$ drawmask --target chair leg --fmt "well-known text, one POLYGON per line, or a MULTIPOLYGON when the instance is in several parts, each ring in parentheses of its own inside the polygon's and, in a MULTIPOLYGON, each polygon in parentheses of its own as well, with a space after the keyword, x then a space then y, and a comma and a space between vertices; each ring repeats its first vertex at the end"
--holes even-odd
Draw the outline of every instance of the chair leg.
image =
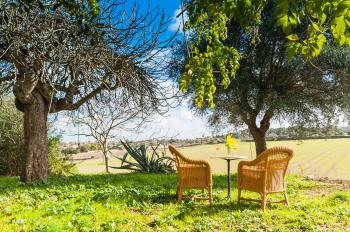
POLYGON ((208 189, 209 201, 211 207, 213 205, 212 194, 212 189, 211 185, 208 189))
POLYGON ((287 206, 289 206, 289 202, 287 193, 288 192, 284 191, 285 202, 287 206))
POLYGON ((267 196, 266 193, 262 193, 262 197, 261 206, 263 211, 265 211, 266 205, 267 196))
POLYGON ((241 196, 241 190, 242 189, 238 188, 238 198, 237 203, 240 204, 241 196))
POLYGON ((178 188, 177 195, 177 199, 178 203, 181 203, 182 198, 182 194, 183 190, 184 189, 178 188))

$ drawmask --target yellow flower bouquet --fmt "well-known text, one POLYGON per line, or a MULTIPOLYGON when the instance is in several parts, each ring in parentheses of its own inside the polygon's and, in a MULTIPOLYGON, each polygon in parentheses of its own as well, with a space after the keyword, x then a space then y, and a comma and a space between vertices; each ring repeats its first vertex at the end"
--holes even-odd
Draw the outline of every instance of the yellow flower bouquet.
POLYGON ((226 142, 225 144, 227 148, 227 153, 229 156, 231 149, 236 150, 238 149, 238 143, 237 139, 232 136, 232 134, 227 134, 226 138, 226 142))

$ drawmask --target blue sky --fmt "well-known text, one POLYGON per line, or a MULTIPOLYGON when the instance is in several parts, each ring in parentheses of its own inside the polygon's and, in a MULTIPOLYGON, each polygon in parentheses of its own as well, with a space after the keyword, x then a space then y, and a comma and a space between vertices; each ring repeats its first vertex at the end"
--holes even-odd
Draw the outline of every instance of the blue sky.
MULTIPOLYGON (((194 115, 188 107, 188 104, 184 101, 182 105, 170 110, 165 116, 155 115, 152 120, 143 131, 137 133, 121 132, 120 139, 127 138, 133 140, 140 140, 158 137, 194 138, 210 135, 211 131, 207 126, 205 119, 194 115)), ((175 17, 180 11, 180 0, 157 0, 143 1, 129 1, 130 5, 136 2, 140 7, 140 10, 146 10, 149 3, 151 8, 158 7, 163 10, 167 17, 171 19, 167 32, 163 35, 166 37, 171 36, 179 27, 182 22, 181 17, 177 18, 175 17)), ((73 142, 77 141, 77 137, 73 134, 77 134, 77 128, 72 127, 71 125, 67 126, 66 120, 62 117, 58 123, 58 127, 63 133, 63 140, 73 142)), ((91 138, 82 138, 83 141, 92 140, 91 138)), ((181 38, 183 34, 179 33, 179 38, 181 38)))
MULTIPOLYGON (((187 138, 196 138, 211 135, 211 130, 207 125, 206 119, 195 115, 193 113, 189 108, 187 102, 183 101, 182 105, 170 110, 165 116, 155 115, 149 123, 139 132, 122 132, 118 133, 120 139, 141 140, 164 137, 187 138)), ((167 30, 163 36, 168 37, 174 34, 174 33, 179 27, 182 22, 181 17, 177 18, 175 17, 180 11, 180 0, 141 0, 137 1, 127 0, 130 6, 135 3, 140 6, 140 10, 143 11, 147 10, 149 5, 152 9, 157 7, 164 11, 167 17, 171 19, 167 30)), ((77 136, 75 136, 77 129, 68 123, 66 118, 63 115, 57 123, 57 128, 63 132, 63 141, 77 142, 77 136)), ((286 124, 273 121, 271 127, 289 126, 286 124)), ((221 134, 225 134, 234 128, 226 128, 226 131, 221 131, 221 134)), ((90 138, 82 138, 81 141, 94 141, 90 138)), ((179 33, 178 38, 182 38, 183 34, 179 33)))

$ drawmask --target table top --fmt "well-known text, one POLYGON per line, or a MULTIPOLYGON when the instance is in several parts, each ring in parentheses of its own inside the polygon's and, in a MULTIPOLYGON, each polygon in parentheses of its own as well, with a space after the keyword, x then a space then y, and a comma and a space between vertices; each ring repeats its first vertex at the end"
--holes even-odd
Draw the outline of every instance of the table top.
POLYGON ((210 158, 214 159, 218 159, 229 160, 234 160, 245 159, 248 157, 242 156, 231 155, 229 156, 215 156, 210 158))

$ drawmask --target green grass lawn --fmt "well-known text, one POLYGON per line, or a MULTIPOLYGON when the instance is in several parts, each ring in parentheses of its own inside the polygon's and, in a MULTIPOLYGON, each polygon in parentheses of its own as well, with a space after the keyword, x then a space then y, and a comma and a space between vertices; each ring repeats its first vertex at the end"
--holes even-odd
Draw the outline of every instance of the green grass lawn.
MULTIPOLYGON (((258 203, 244 203, 238 207, 236 199, 237 192, 234 185, 232 202, 226 199, 226 175, 214 175, 214 206, 210 207, 208 202, 196 202, 188 200, 181 204, 175 202, 176 175, 126 174, 115 174, 111 175, 97 175, 75 176, 64 178, 51 178, 46 184, 28 185, 21 184, 17 178, 0 178, 0 225, 1 231, 164 231, 287 231, 343 231, 350 230, 350 190, 342 190, 343 186, 303 180, 300 176, 288 176, 288 190, 291 206, 287 207, 281 204, 269 206, 267 212, 262 212, 258 203)), ((232 180, 235 184, 235 175, 232 180)))

